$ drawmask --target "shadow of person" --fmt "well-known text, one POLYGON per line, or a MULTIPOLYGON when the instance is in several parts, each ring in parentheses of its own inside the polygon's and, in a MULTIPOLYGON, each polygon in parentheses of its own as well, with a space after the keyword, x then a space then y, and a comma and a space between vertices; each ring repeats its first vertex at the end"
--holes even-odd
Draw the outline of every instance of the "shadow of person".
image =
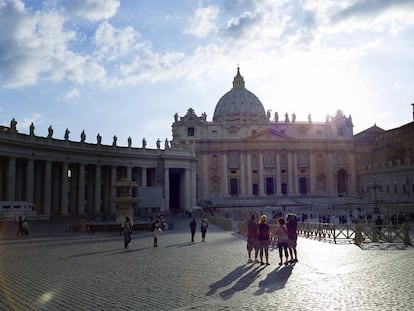
POLYGON ((252 267, 252 265, 243 265, 236 268, 220 280, 210 285, 209 284, 210 289, 208 293, 205 295, 209 296, 212 295, 220 288, 222 288, 230 284, 234 281, 241 277, 242 275, 252 267))
POLYGON ((277 268, 273 271, 267 275, 266 279, 263 280, 258 283, 259 289, 253 294, 257 295, 261 295, 264 293, 270 293, 283 288, 285 285, 292 272, 294 265, 289 265, 285 266, 282 266, 277 268))
POLYGON ((250 271, 246 274, 238 279, 236 283, 230 288, 221 292, 220 295, 221 298, 226 300, 231 298, 234 294, 235 292, 244 290, 245 289, 253 283, 260 275, 260 272, 267 266, 257 266, 252 270, 250 271))

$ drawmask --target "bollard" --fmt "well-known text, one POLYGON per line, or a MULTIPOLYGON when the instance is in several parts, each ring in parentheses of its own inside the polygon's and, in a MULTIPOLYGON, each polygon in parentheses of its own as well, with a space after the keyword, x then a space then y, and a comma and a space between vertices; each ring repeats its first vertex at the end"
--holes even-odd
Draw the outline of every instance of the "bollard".
POLYGON ((403 236, 404 242, 405 246, 412 245, 412 243, 410 237, 410 230, 409 225, 408 223, 404 223, 403 226, 403 230, 404 238, 403 236))

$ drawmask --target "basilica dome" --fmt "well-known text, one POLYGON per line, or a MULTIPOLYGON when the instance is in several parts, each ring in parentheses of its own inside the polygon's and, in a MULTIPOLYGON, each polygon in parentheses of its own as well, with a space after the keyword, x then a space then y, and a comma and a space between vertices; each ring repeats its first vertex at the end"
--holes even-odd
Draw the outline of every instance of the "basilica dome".
POLYGON ((233 121, 256 122, 264 122, 266 119, 265 109, 259 99, 251 92, 246 89, 244 80, 240 73, 239 67, 237 69, 237 73, 233 81, 233 88, 221 97, 216 106, 213 117, 213 122, 233 121))

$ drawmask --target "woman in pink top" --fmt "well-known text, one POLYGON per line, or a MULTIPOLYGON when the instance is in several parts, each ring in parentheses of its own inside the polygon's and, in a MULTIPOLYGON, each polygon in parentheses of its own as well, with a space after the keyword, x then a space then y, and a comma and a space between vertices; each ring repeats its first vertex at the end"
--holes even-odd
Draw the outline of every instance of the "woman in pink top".
POLYGON ((289 264, 288 263, 288 234, 287 229, 285 225, 285 221, 282 217, 279 220, 279 225, 276 229, 275 232, 276 237, 277 235, 277 244, 279 252, 280 261, 279 265, 282 265, 283 261, 282 250, 284 250, 285 258, 286 258, 285 265, 289 264))

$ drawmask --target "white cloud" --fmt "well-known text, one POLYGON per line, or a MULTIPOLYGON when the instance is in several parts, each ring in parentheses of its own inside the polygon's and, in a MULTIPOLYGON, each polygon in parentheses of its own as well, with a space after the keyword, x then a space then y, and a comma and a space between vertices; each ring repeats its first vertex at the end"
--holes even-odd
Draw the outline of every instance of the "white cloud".
POLYGON ((111 61, 118 58, 129 54, 139 49, 144 44, 137 41, 141 36, 138 32, 135 31, 132 27, 128 27, 124 29, 117 29, 107 22, 101 22, 98 26, 95 32, 94 38, 94 42, 97 49, 95 53, 96 57, 101 60, 111 61))
POLYGON ((197 37, 206 37, 209 33, 217 31, 216 20, 219 13, 219 9, 215 6, 211 5, 203 8, 198 8, 195 12, 194 16, 190 19, 188 27, 183 31, 186 33, 191 34, 197 37))
POLYGON ((65 97, 66 100, 72 100, 77 98, 81 95, 80 94, 79 90, 75 88, 76 89, 74 89, 66 94, 65 97))
POLYGON ((94 22, 106 19, 113 17, 116 13, 120 5, 120 0, 72 0, 68 1, 66 0, 62 0, 59 4, 65 8, 66 14, 71 15, 90 21, 94 22))
POLYGON ((76 39, 76 33, 65 28, 65 19, 55 11, 33 12, 28 10, 19 2, 7 2, 0 10, 1 17, 0 22, 0 29, 8 29, 7 33, 3 31, 0 41, 0 75, 4 80, 4 86, 10 88, 22 87, 36 84, 39 79, 58 81, 67 78, 76 82, 82 83, 86 81, 96 81, 104 77, 104 71, 96 61, 87 56, 79 55, 69 50, 68 44, 76 39))

